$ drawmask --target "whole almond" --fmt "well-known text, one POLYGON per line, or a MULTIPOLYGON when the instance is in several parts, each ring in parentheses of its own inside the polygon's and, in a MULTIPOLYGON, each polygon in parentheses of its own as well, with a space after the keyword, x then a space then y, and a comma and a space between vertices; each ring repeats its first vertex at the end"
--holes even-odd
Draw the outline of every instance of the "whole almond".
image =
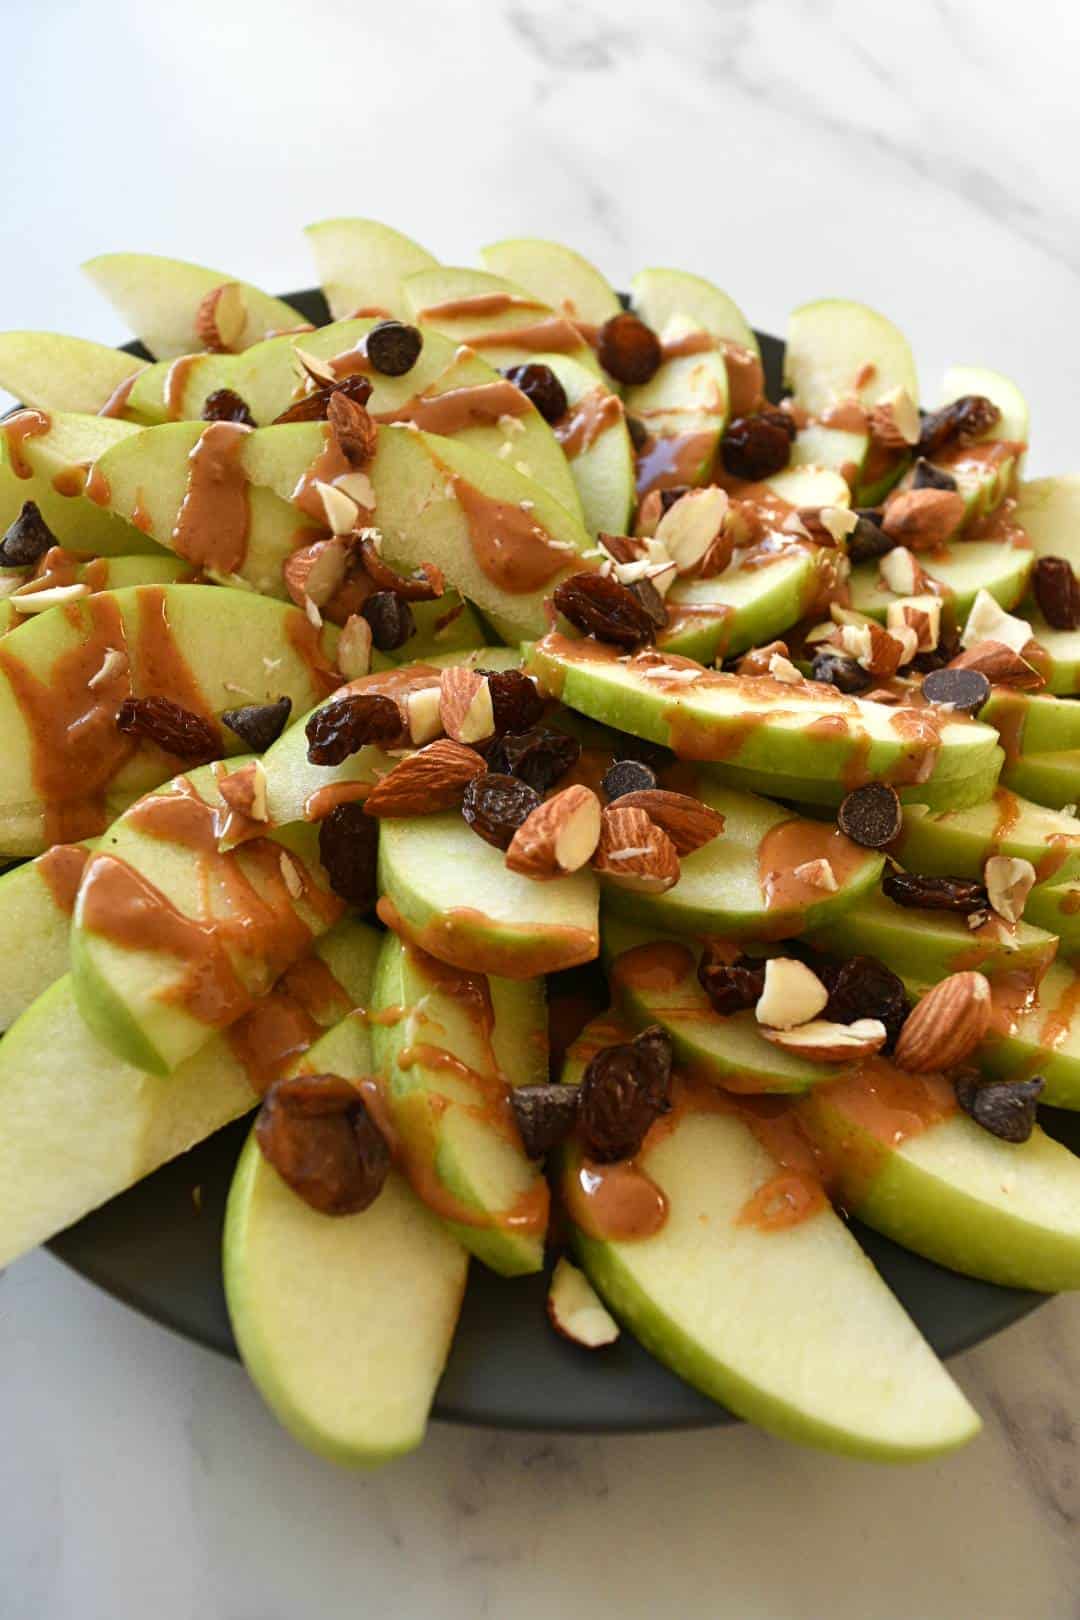
POLYGON ((965 514, 965 501, 958 492, 926 488, 901 492, 890 500, 884 512, 882 527, 886 535, 914 551, 933 549, 945 543, 957 530, 965 514))
POLYGON ((1036 870, 1030 861, 1017 857, 995 855, 988 858, 984 866, 984 879, 990 904, 994 911, 1007 922, 1016 923, 1021 920, 1027 899, 1037 880, 1036 870))
POLYGON ((878 1052, 887 1040, 887 1029, 881 1021, 868 1018, 844 1024, 816 1018, 792 1029, 761 1028, 760 1033, 773 1044, 788 1052, 814 1062, 851 1062, 878 1052))
POLYGON ((640 790, 621 795, 617 802, 618 809, 640 809, 669 836, 679 857, 688 855, 710 842, 724 830, 724 816, 690 795, 656 788, 640 790))
POLYGON ((468 781, 486 771, 485 760, 473 750, 447 738, 441 738, 403 759, 380 780, 363 801, 366 813, 379 817, 410 817, 460 807, 468 781))
POLYGON ((493 704, 488 679, 475 671, 462 666, 455 666, 442 670, 440 678, 440 712, 443 728, 449 737, 460 743, 470 744, 492 737, 495 729, 493 704))
POLYGON ((1018 653, 1003 643, 987 640, 975 644, 950 661, 947 667, 957 669, 972 669, 984 674, 991 684, 1021 690, 1038 690, 1046 685, 1042 675, 1018 653))
POLYGON ((327 417, 332 434, 345 458, 354 469, 362 469, 374 454, 377 442, 377 428, 368 410, 340 390, 332 394, 327 407, 327 417))
POLYGON ((896 1045, 895 1060, 898 1066, 911 1072, 922 1073, 948 1070, 958 1065, 976 1049, 987 1033, 991 1014, 991 994, 989 982, 980 972, 957 972, 944 979, 925 994, 905 1021, 896 1045))
POLYGON ((247 310, 243 289, 238 283, 228 282, 212 289, 203 297, 196 312, 194 325, 197 336, 206 349, 220 353, 236 352, 239 347, 247 321, 247 310))
POLYGON ((638 808, 626 808, 622 800, 603 810, 599 842, 592 862, 594 869, 621 886, 641 892, 654 893, 664 892, 678 883, 680 868, 678 853, 669 835, 656 825, 645 811, 638 808))
POLYGON ((573 784, 537 806, 516 831, 506 853, 506 864, 509 869, 530 878, 545 880, 563 876, 580 869, 592 858, 599 840, 601 825, 601 806, 596 794, 583 784, 573 784))

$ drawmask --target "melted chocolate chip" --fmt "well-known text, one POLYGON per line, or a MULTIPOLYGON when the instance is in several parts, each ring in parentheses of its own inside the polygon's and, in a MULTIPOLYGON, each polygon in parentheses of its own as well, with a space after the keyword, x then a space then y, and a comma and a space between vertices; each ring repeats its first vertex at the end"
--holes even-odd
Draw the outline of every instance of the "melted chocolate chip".
POLYGON ((542 1084, 510 1088, 510 1103, 526 1154, 530 1159, 537 1160, 542 1158, 571 1134, 577 1123, 580 1099, 580 1087, 560 1084, 542 1084))
POLYGON ((1022 1143, 1030 1139, 1036 1120, 1036 1105, 1045 1087, 1045 1081, 1040 1075, 1018 1081, 996 1081, 982 1082, 970 1076, 960 1076, 954 1083, 957 1100, 963 1110, 980 1126, 1001 1140, 1016 1144, 1022 1143))
POLYGON ((36 502, 27 501, 0 541, 0 566, 7 568, 33 568, 58 541, 42 516, 36 502))
POLYGON ((360 611, 370 626, 372 643, 379 651, 388 652, 396 650, 403 646, 415 632, 415 618, 409 603, 401 593, 395 590, 376 591, 364 601, 360 611))
POLYGON ((279 1081, 270 1087, 257 1116, 255 1134, 261 1151, 282 1178, 308 1205, 326 1215, 354 1214, 369 1207, 381 1191, 390 1168, 390 1152, 356 1088, 346 1080, 328 1073, 279 1081))
POLYGON ((884 783, 871 783, 860 787, 847 794, 839 808, 837 820, 841 831, 854 842, 868 849, 882 849, 894 840, 901 829, 902 815, 899 798, 894 788, 884 783))
POLYGON ((934 705, 948 705, 957 712, 971 714, 977 713, 989 699, 991 688, 989 680, 982 672, 972 669, 956 669, 943 668, 927 672, 922 687, 923 696, 934 705))
POLYGON ((423 346, 423 337, 418 327, 390 318, 379 323, 369 332, 364 345, 367 358, 374 370, 383 375, 395 377, 404 375, 415 365, 423 346))
POLYGON ((636 759, 618 760, 608 768, 602 779, 601 785, 604 793, 609 802, 616 800, 626 794, 655 789, 657 784, 656 775, 648 765, 636 759))
POLYGON ((292 708, 292 700, 287 696, 282 696, 273 703, 258 705, 245 705, 222 713, 222 720, 247 746, 252 752, 261 753, 270 747, 282 733, 289 719, 292 708))
POLYGON ((879 558, 895 548, 896 541, 884 533, 880 526, 865 515, 859 515, 855 527, 848 537, 847 546, 848 557, 853 564, 879 558))
POLYGON ((568 412, 569 404, 564 387, 550 366, 542 362, 528 362, 504 369, 503 375, 525 395, 548 423, 555 423, 568 412))

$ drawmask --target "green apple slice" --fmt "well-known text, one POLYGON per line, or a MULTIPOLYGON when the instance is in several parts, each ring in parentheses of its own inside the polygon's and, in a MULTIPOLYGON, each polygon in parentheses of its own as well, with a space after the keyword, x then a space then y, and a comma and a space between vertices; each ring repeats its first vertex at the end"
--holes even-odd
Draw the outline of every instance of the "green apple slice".
POLYGON ((333 321, 344 319, 358 310, 383 316, 408 317, 409 310, 400 287, 405 275, 436 267, 437 260, 412 239, 390 227, 369 219, 345 217, 325 220, 304 228, 315 259, 318 275, 333 321))
POLYGON ((589 869, 542 884, 508 870, 502 853, 477 836, 456 811, 414 818, 383 818, 380 823, 379 858, 380 916, 414 943, 449 964, 474 972, 493 973, 524 980, 594 959, 599 950, 597 881, 589 869))
POLYGON ((555 350, 566 353, 597 374, 600 370, 592 349, 567 317, 514 281, 475 269, 439 266, 407 275, 401 287, 413 320, 481 353, 500 369, 532 359, 536 354, 555 350))
POLYGON ((648 268, 637 273, 630 282, 633 307, 643 321, 658 332, 664 332, 673 320, 685 317, 721 341, 733 343, 759 356, 757 338, 739 308, 727 294, 706 279, 683 271, 661 268, 648 268))
POLYGON ((843 1083, 815 1091, 798 1104, 799 1117, 829 1161, 839 1198, 853 1215, 905 1247, 954 1270, 1005 1286, 1051 1291, 1080 1287, 1080 1160, 1037 1127, 1024 1144, 1005 1143, 988 1133, 958 1111, 899 1141, 868 1127, 858 1088, 843 1083))
POLYGON ((1064 557, 1069 560, 1076 572, 1080 573, 1080 475, 1064 475, 1019 483, 1017 492, 1016 521, 1029 537, 1036 558, 1044 556, 1064 557))
MULTIPOLYGON (((976 773, 966 777, 934 779, 921 784, 896 786, 902 804, 921 804, 932 811, 947 808, 960 809, 983 803, 991 797, 997 785, 1003 755, 999 748, 976 773)), ((767 794, 817 814, 823 806, 834 806, 839 802, 835 791, 826 783, 809 783, 798 777, 722 765, 709 767, 729 784, 743 791, 767 794)))
MULTIPOLYGON (((824 1202, 802 1222, 768 1231, 746 1218, 746 1210, 781 1168, 739 1114, 678 1108, 676 1117, 634 1161, 667 1200, 666 1222, 654 1236, 629 1241, 590 1235, 576 1227, 573 1239, 586 1273, 607 1304, 651 1353, 690 1384, 744 1418, 787 1438, 871 1459, 909 1460, 958 1447, 977 1432, 980 1421, 840 1220, 824 1202)), ((576 1079, 584 1065, 571 1053, 566 1078, 576 1079)), ((577 1170, 571 1152, 565 1173, 577 1170)))
POLYGON ((737 938, 785 938, 828 923, 878 885, 885 858, 878 853, 858 848, 830 824, 796 817, 769 801, 702 780, 696 788, 701 800, 724 816, 723 832, 709 843, 682 858, 679 882, 664 893, 637 892, 602 875, 601 888, 605 909, 662 931, 683 935, 711 934, 737 938), (829 892, 792 876, 794 867, 819 859, 828 859, 837 887, 829 892))
MULTIPOLYGON (((985 590, 1007 610, 1014 608, 1024 594, 1033 564, 1033 553, 996 541, 971 540, 956 544, 940 556, 932 552, 919 558, 920 567, 936 585, 933 594, 940 596, 962 626, 965 621, 978 591, 985 590)), ((853 567, 850 580, 851 608, 884 623, 889 605, 900 598, 883 582, 878 561, 869 561, 853 567)))
POLYGON ((106 450, 140 431, 135 424, 97 416, 55 412, 30 412, 7 418, 0 432, 0 529, 6 530, 28 499, 34 501, 59 542, 82 558, 158 552, 160 548, 130 524, 83 497, 88 468, 106 450))
POLYGON ((686 317, 677 316, 658 335, 671 352, 648 383, 626 388, 626 411, 642 423, 650 436, 638 459, 638 486, 641 491, 687 484, 700 485, 708 481, 729 415, 729 382, 723 351, 702 326, 686 317), (702 338, 709 347, 697 347, 702 338))
POLYGON ((197 352, 205 347, 196 329, 196 318, 205 296, 226 284, 237 288, 242 300, 243 325, 231 347, 238 351, 280 330, 308 324, 292 306, 220 271, 156 255, 132 253, 110 253, 87 260, 81 268, 154 357, 160 359, 197 352))
POLYGON ((99 412, 114 396, 120 385, 144 369, 146 362, 114 348, 80 338, 48 332, 12 331, 0 334, 0 386, 26 405, 44 410, 92 414, 99 412))
POLYGON ((535 359, 549 366, 562 384, 570 407, 554 430, 562 446, 579 497, 585 524, 591 535, 628 533, 636 497, 634 451, 619 398, 597 379, 595 373, 568 355, 542 352, 535 359))
POLYGON ((1023 653, 1045 679, 1047 691, 1051 694, 1074 696, 1080 693, 1080 630, 1061 630, 1053 628, 1039 611, 1029 604, 1022 615, 1031 623, 1033 640, 1024 648, 1023 653))
POLYGON ((1001 781, 1012 790, 1045 805, 1066 810, 1080 801, 1080 750, 1063 750, 1045 754, 1024 754, 1003 768, 1001 781))
POLYGON ((994 686, 989 699, 980 712, 980 719, 998 729, 1010 758, 1023 754, 1047 754, 1080 749, 1080 706, 1046 693, 1032 694, 994 686))
POLYGON ((917 374, 908 342, 892 323, 868 306, 844 299, 824 299, 797 307, 789 318, 783 378, 799 406, 815 417, 826 415, 836 405, 853 399, 867 409, 901 386, 916 403, 919 397, 917 374))
POLYGON ((380 936, 372 929, 347 918, 320 941, 314 951, 341 988, 333 1006, 321 995, 305 1000, 303 979, 278 985, 233 1033, 217 1035, 166 1080, 121 1062, 111 1048, 101 1044, 79 1016, 70 977, 59 979, 25 1011, 0 1044, 0 1266, 5 1266, 255 1106, 267 1079, 244 1054, 275 1055, 264 1034, 280 1015, 292 1041, 299 1026, 312 1031, 341 1016, 341 1005, 366 1006, 380 936))
POLYGON ((40 857, 17 866, 0 876, 0 947, 5 965, 0 987, 0 1033, 8 1029, 25 1009, 45 990, 68 971, 70 919, 79 880, 93 844, 89 841, 79 845, 58 845, 40 857))
POLYGON ((976 807, 932 812, 919 805, 905 806, 901 836, 889 851, 910 870, 926 874, 981 879, 987 858, 999 854, 1028 860, 1045 877, 1060 882, 1080 876, 1080 819, 1020 797, 1007 789, 999 788, 991 799, 976 807))
POLYGON ((1031 890, 1025 909, 1025 916, 1029 923, 1057 935, 1059 939, 1061 956, 1072 959, 1080 955, 1080 881, 1055 879, 1054 883, 1041 883, 1031 890))
POLYGON ((505 239, 480 250, 479 258, 488 272, 517 284, 572 321, 595 327, 600 326, 622 309, 617 295, 599 271, 581 255, 561 243, 534 238, 505 239))
POLYGON ((372 1002, 372 1042, 376 1068, 386 1086, 407 1177, 450 1234, 481 1261, 502 1275, 516 1276, 541 1270, 548 1209, 547 1188, 538 1166, 527 1159, 507 1107, 507 1086, 546 1080, 547 1044, 546 1008, 543 981, 513 982, 452 970, 388 932, 380 954, 372 1002))
MULTIPOLYGON (((1048 1105, 1073 1110, 1080 1109, 1080 973, 1063 961, 1055 961, 1040 980, 1034 1005, 1011 1009, 1007 984, 1001 1010, 1005 1016, 995 1021, 1001 1026, 980 1046, 977 1056, 979 1069, 989 1079, 1025 1079, 1037 1074, 1046 1081, 1040 1101, 1048 1105)), ((1022 996, 1025 987, 1020 979, 1016 985, 1022 996)))
POLYGON ((126 1061, 155 1074, 169 1074, 213 1035, 243 1014, 342 912, 318 860, 318 829, 300 825, 224 852, 218 847, 228 809, 219 791, 220 769, 209 765, 179 777, 140 800, 113 823, 88 861, 75 903, 71 937, 72 980, 79 1011, 95 1035, 126 1061))
POLYGON ((1024 452, 1029 438, 1029 412, 1025 398, 1014 382, 997 372, 978 367, 953 367, 945 375, 942 394, 943 404, 967 395, 982 395, 998 406, 1001 414, 998 423, 974 443, 959 444, 946 449, 933 458, 934 464, 951 473, 966 503, 966 522, 973 522, 994 508, 1014 487, 1023 465, 1024 452))
MULTIPOLYGON (((182 561, 160 550, 158 555, 138 555, 127 557, 105 557, 75 564, 70 571, 70 580, 63 571, 64 582, 18 591, 0 600, 0 636, 27 623, 32 614, 50 610, 51 606, 62 606, 81 595, 97 594, 105 590, 115 590, 160 583, 174 583, 191 579, 193 570, 182 561), (86 588, 73 599, 70 595, 54 596, 54 588, 67 594, 72 584, 86 588)), ((25 573, 18 573, 19 584, 36 585, 38 581, 26 581, 25 573)), ((0 580, 10 576, 0 573, 0 580)))
POLYGON ((805 617, 821 594, 828 554, 824 549, 793 546, 761 568, 743 568, 735 559, 723 573, 707 579, 677 579, 667 593, 668 626, 658 633, 658 645, 664 650, 708 665, 774 639, 805 617))

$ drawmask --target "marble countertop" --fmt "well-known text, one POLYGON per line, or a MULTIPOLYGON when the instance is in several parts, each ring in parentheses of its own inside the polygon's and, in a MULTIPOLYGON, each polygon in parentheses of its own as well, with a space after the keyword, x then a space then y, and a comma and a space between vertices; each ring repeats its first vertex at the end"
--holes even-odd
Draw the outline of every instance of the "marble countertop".
MULTIPOLYGON (((126 246, 202 260, 278 289, 311 281, 301 225, 339 212, 382 216, 459 262, 480 243, 519 232, 567 238, 619 280, 647 262, 695 268, 729 288, 758 325, 782 331, 788 308, 814 295, 849 294, 884 308, 912 337, 929 400, 948 362, 983 362, 1015 376, 1033 403, 1035 472, 1075 468, 1080 259, 1075 72, 1080 11, 1034 0, 1019 14, 1002 0, 913 0, 897 16, 856 0, 710 0, 549 3, 398 0, 392 6, 203 0, 158 7, 104 0, 89 8, 55 4, 22 9, 16 70, 8 75, 3 324, 123 336, 75 267, 92 253, 126 246)), ((370 1478, 344 1475, 302 1453, 275 1427, 239 1369, 141 1320, 41 1254, 17 1264, 0 1283, 0 1614, 6 1620, 297 1620, 297 1616, 529 1620, 552 1614, 849 1620, 1060 1620, 1076 1614, 1080 1581, 1080 1303, 1060 1300, 954 1365, 987 1425, 970 1449, 940 1462, 898 1471, 800 1452, 747 1429, 640 1438, 539 1438, 435 1426, 422 1452, 370 1478)))

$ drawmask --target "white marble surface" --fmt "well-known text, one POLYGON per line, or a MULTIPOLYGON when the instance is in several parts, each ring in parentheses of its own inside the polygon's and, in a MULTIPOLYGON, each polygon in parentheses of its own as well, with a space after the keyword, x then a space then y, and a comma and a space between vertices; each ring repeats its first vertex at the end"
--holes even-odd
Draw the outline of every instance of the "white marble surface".
MULTIPOLYGON (((815 294, 848 293, 882 305, 915 340, 928 396, 948 361, 982 361, 1015 375, 1033 401, 1036 471, 1075 467, 1080 220, 1076 189, 1078 9, 1048 0, 911 0, 901 10, 856 0, 524 2, 211 0, 157 6, 118 0, 82 6, 46 0, 8 19, 2 324, 122 336, 75 268, 93 252, 129 246, 194 258, 279 288, 311 279, 300 226, 330 213, 367 213, 394 221, 452 261, 486 240, 521 232, 569 238, 618 279, 645 262, 694 267, 727 285, 759 324, 781 328, 789 306, 815 294)), ((40 1255, 16 1265, 0 1286, 0 1587, 1 1620, 334 1620, 357 1615, 534 1619, 553 1613, 905 1620, 1059 1620, 1080 1614, 1080 1306, 1058 1301, 956 1366, 987 1422, 983 1436, 959 1457, 896 1472, 797 1452, 748 1430, 653 1438, 544 1440, 435 1427, 422 1453, 371 1479, 346 1477, 303 1455, 274 1426, 238 1369, 145 1323, 40 1255)))

